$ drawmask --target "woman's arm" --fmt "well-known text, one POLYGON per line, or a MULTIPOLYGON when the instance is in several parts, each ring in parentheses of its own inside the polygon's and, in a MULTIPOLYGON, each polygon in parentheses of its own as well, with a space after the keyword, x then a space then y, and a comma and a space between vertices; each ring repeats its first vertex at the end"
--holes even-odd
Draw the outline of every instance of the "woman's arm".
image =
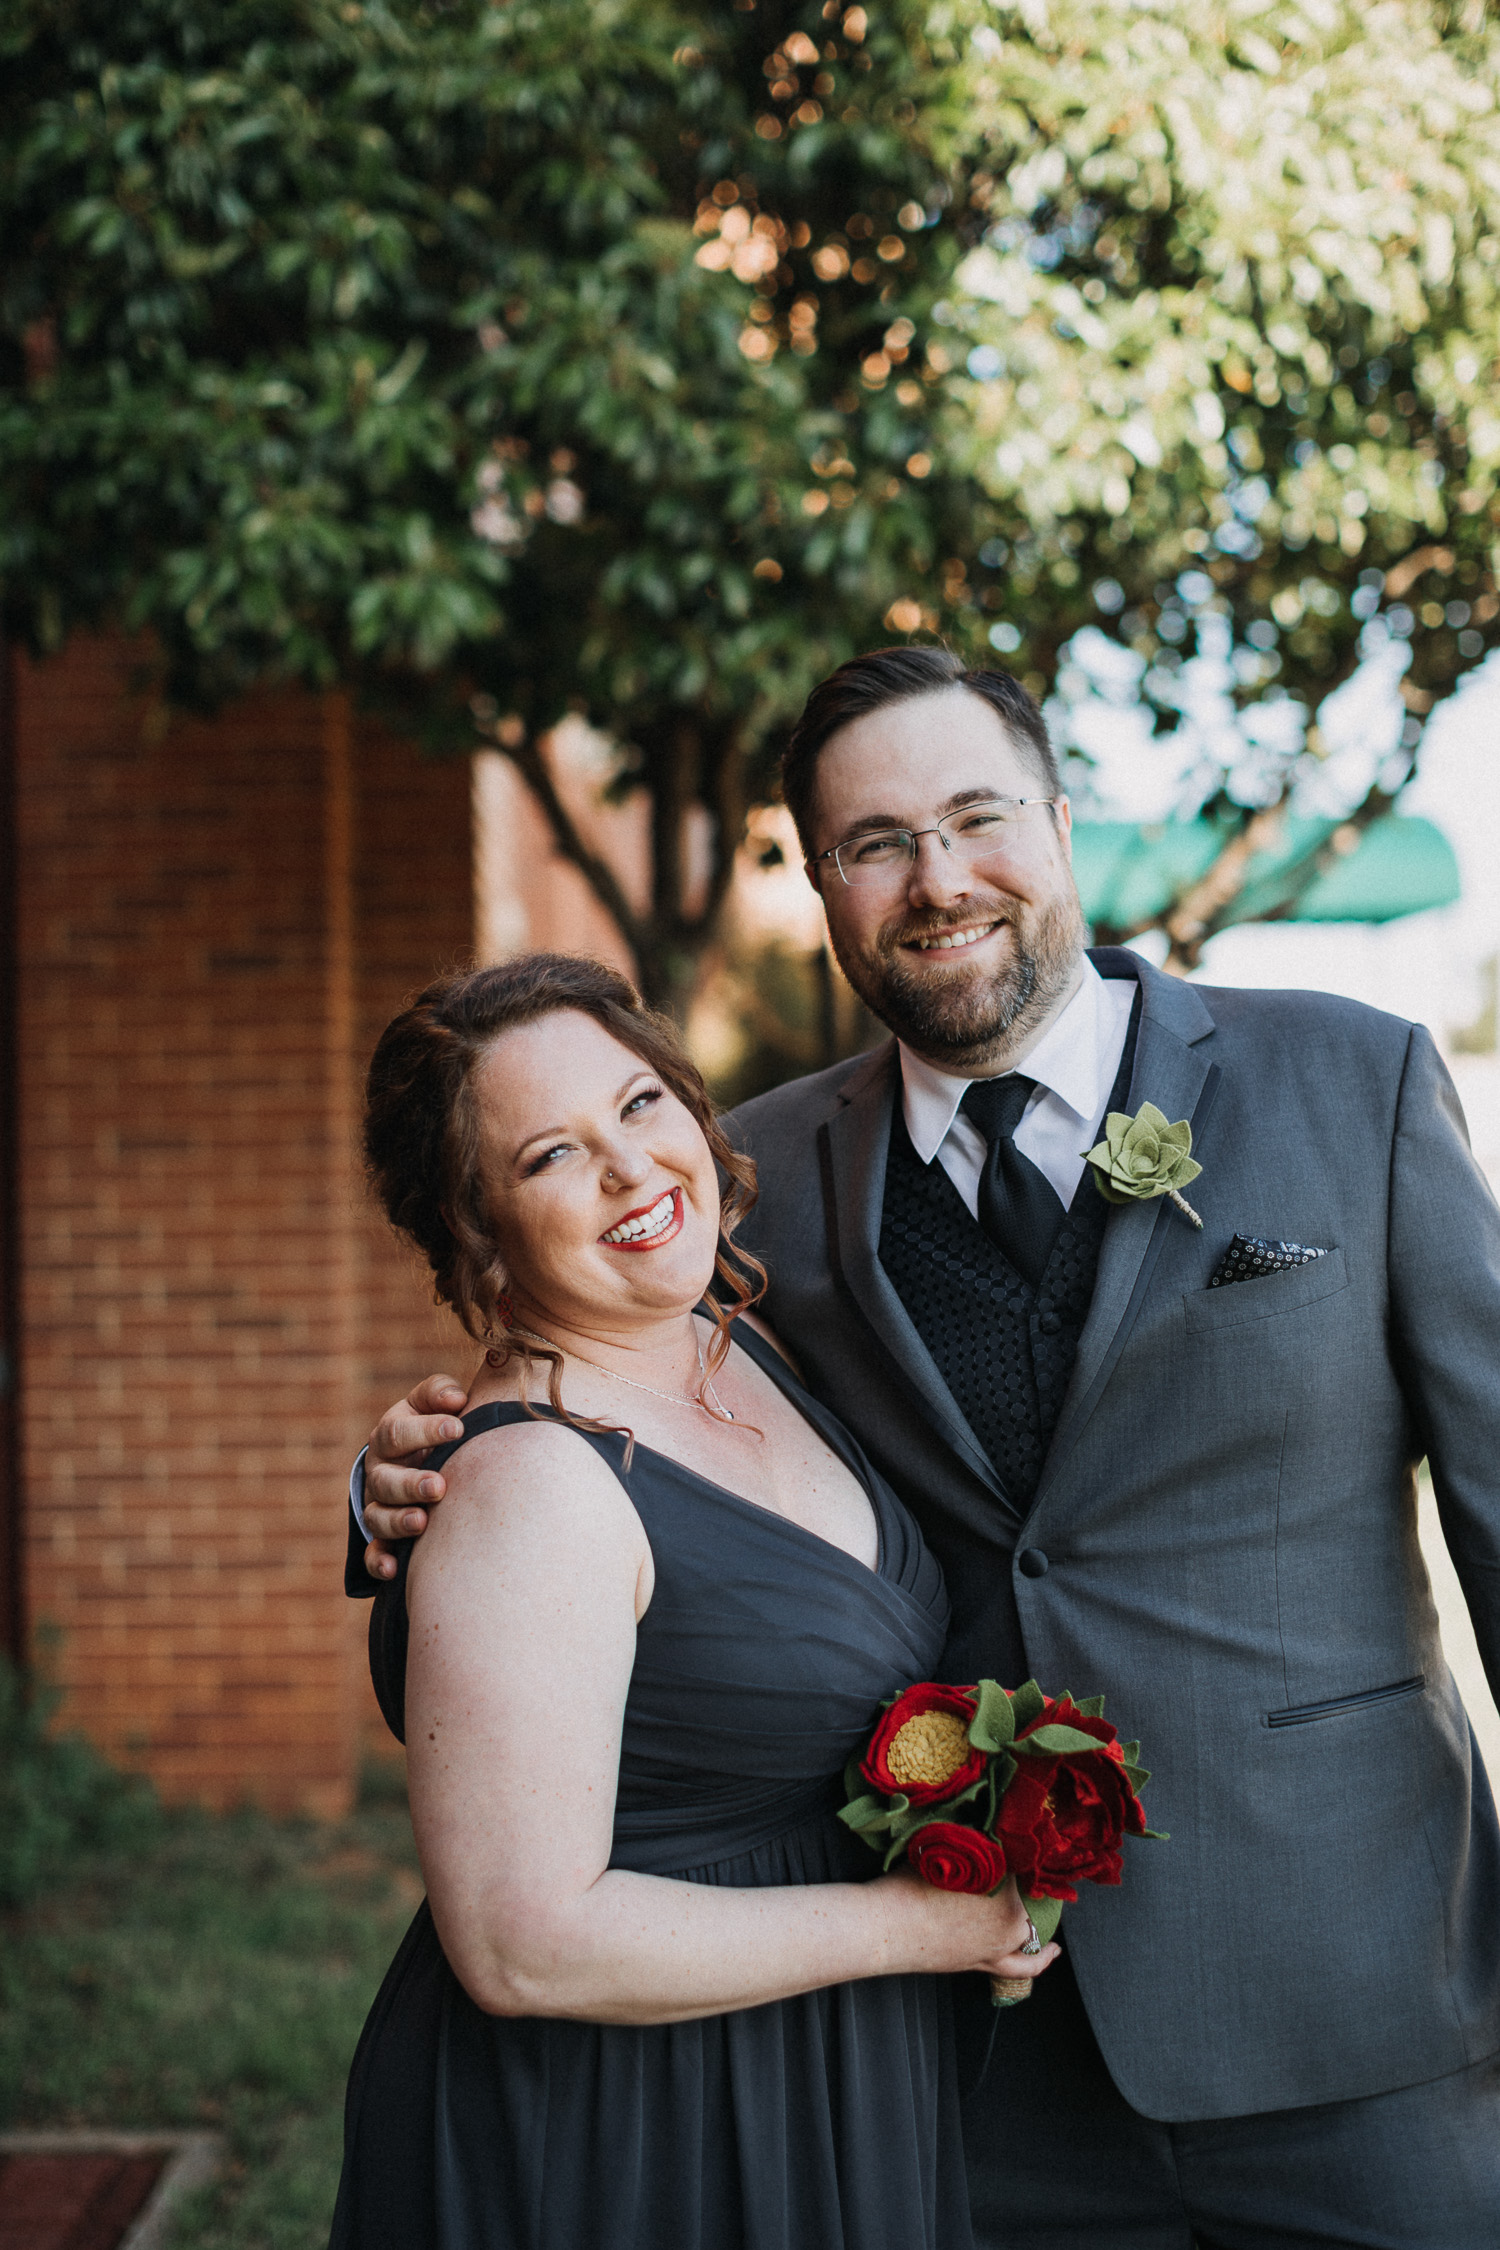
POLYGON ((449 1465, 449 1497, 414 1554, 409 1577, 408 1752, 412 1812, 435 1921, 449 1962, 471 1997, 489 2013, 657 2023, 713 2014, 868 1975, 972 1969, 1022 1976, 1046 1966, 1055 1949, 1029 1962, 1014 1954, 1027 1929, 1012 1886, 988 1899, 940 1893, 912 1877, 770 1890, 721 1889, 608 1869, 624 1705, 633 1662, 636 1624, 649 1602, 653 1570, 646 1534, 620 1483, 586 1442, 553 1424, 511 1427, 470 1442, 449 1465))

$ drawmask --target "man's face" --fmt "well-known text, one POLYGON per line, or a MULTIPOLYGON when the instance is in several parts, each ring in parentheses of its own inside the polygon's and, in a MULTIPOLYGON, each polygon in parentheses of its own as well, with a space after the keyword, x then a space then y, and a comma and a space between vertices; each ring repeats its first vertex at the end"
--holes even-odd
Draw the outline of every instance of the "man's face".
MULTIPOLYGON (((809 869, 824 902, 834 952, 849 982, 875 1014, 908 1045, 938 1066, 976 1076, 1002 1067, 1078 984, 1085 931, 1071 868, 1070 809, 1066 804, 1031 807, 1005 834, 1001 855, 967 863, 932 834, 920 837, 915 860, 901 864, 882 881, 847 886, 831 858, 809 869)), ((1037 797, 1047 787, 1023 758, 996 711, 974 692, 958 685, 885 707, 838 730, 819 754, 813 812, 813 853, 875 828, 931 829, 945 816, 981 799, 1037 797)))

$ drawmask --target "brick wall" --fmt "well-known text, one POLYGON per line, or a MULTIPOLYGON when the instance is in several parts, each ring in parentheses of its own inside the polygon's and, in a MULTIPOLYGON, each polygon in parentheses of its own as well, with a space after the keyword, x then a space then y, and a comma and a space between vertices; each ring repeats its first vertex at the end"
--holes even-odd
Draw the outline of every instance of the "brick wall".
MULTIPOLYGON (((434 975, 469 961, 474 943, 469 767, 467 760, 430 760, 365 720, 356 727, 352 886, 354 979, 353 1063, 355 1125, 368 1059, 386 1022, 434 975)), ((433 1303, 431 1277, 422 1261, 397 1238, 366 1191, 355 1160, 351 1203, 355 1246, 351 1353, 357 1443, 385 1408, 422 1376, 441 1368, 464 1378, 478 1355, 455 1321, 433 1303)), ((350 1623, 357 1640, 355 1697, 362 1747, 378 1756, 395 1752, 369 1686, 363 1651, 367 1611, 359 1605, 350 1623)))
POLYGON ((363 1713, 356 1626, 337 1588, 344 1526, 337 1495, 350 1449, 377 1406, 433 1361, 439 1334, 424 1286, 367 1210, 354 1159, 357 1079, 378 1025, 433 970, 468 952, 471 911, 467 768, 425 764, 332 697, 259 696, 205 723, 173 716, 130 690, 130 653, 117 644, 76 642, 54 663, 18 667, 14 716, 18 798, 22 1456, 27 1605, 33 1624, 56 1626, 70 1715, 115 1755, 145 1766, 168 1794, 336 1811, 348 1798, 363 1713))

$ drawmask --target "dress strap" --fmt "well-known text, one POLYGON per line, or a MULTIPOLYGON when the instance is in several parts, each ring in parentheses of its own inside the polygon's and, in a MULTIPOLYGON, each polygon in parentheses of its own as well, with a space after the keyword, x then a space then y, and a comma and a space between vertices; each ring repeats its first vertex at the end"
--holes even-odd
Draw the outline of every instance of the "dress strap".
POLYGON ((623 1475, 620 1459, 611 1457, 609 1449, 623 1450, 627 1434, 622 1430, 593 1430, 568 1423, 547 1404, 526 1405, 516 1401, 492 1401, 462 1416, 464 1436, 432 1450, 423 1466, 428 1469, 439 1469, 468 1440, 497 1428, 532 1421, 560 1423, 591 1444, 616 1474, 623 1475))

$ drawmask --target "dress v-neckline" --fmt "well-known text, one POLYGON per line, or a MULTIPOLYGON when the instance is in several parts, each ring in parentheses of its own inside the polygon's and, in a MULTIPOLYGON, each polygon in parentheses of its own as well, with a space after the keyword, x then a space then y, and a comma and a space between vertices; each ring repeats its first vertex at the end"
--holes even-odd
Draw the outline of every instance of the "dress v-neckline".
MULTIPOLYGON (((851 1466, 850 1470, 865 1493, 877 1533, 877 1556, 874 1566, 862 1562, 858 1556, 794 1519, 738 1493, 671 1455, 637 1440, 634 1451, 649 1456, 718 1497, 802 1536, 871 1577, 884 1581, 886 1576, 887 1542, 884 1523, 873 1494, 851 1466)), ((810 1424, 821 1439, 823 1434, 810 1424)))
MULTIPOLYGON (((793 1519, 722 1484, 672 1455, 639 1440, 633 1440, 635 1453, 647 1455, 721 1499, 803 1537, 869 1577, 888 1585, 887 1565, 889 1546, 885 1521, 876 1495, 860 1462, 835 1445, 816 1414, 816 1403, 778 1351, 751 1329, 732 1339, 732 1348, 740 1348, 783 1395, 832 1457, 848 1470, 864 1494, 876 1528, 877 1552, 874 1566, 865 1563, 854 1553, 793 1519)), ((530 1418, 570 1426, 547 1405, 523 1406, 519 1400, 492 1400, 461 1417, 467 1436, 485 1434, 477 1428, 471 1432, 468 1424, 483 1415, 516 1409, 530 1418)), ((429 1458, 429 1466, 439 1466, 464 1440, 439 1448, 429 1458)), ((624 1430, 579 1431, 584 1436, 625 1435, 624 1430)))

